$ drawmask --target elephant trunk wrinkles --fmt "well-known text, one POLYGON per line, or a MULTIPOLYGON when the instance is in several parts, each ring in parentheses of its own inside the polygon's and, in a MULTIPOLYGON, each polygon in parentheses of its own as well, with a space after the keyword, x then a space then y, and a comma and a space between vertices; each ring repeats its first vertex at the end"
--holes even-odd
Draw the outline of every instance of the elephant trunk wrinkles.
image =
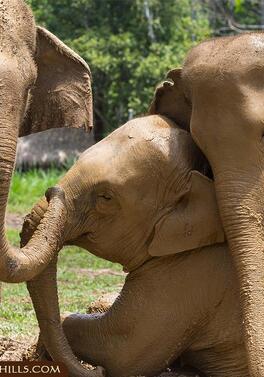
POLYGON ((43 197, 32 209, 30 213, 25 216, 24 221, 22 226, 22 230, 20 234, 20 247, 22 248, 29 242, 44 216, 48 209, 49 205, 49 204, 45 197, 43 197))
POLYGON ((235 173, 228 180, 228 175, 225 171, 225 181, 219 173, 216 177, 216 190, 222 219, 237 272, 240 286, 242 308, 244 316, 244 322, 245 342, 248 349, 250 371, 252 376, 257 377, 264 377, 264 268, 264 237, 263 233, 264 213, 263 194, 259 188, 264 187, 264 182, 261 182, 261 174, 253 178, 243 177, 241 173, 237 178, 235 173))
POLYGON ((1 208, 0 217, 0 281, 15 283, 29 280, 41 272, 54 256, 54 252, 61 247, 61 237, 65 221, 66 212, 66 208, 64 204, 64 192, 59 188, 49 191, 50 205, 45 217, 34 234, 31 240, 26 247, 19 250, 13 249, 9 244, 6 237, 5 228, 5 216, 9 189, 15 160, 18 126, 20 122, 20 117, 16 113, 12 107, 9 113, 12 119, 9 120, 7 126, 1 125, 0 130, 0 192, 0 204, 1 208))
MULTIPOLYGON (((60 316, 59 304, 57 286, 57 254, 49 265, 40 274, 30 281, 27 282, 27 287, 31 297, 38 321, 41 333, 41 338, 45 346, 53 360, 59 362, 63 362, 68 369, 70 377, 103 377, 104 373, 102 368, 93 371, 89 371, 83 368, 74 355, 63 332, 60 316)), ((29 215, 28 214, 23 225, 21 236, 21 246, 26 245, 36 230, 41 220, 49 210, 48 204, 46 200, 42 198, 34 207, 29 215)), ((64 193, 67 192, 67 185, 60 183, 64 193)), ((65 218, 64 231, 65 234, 69 232, 65 218)), ((67 208, 70 201, 67 197, 67 208)))
POLYGON ((60 319, 60 314, 58 301, 57 282, 56 271, 57 273, 57 258, 56 256, 46 269, 37 277, 27 283, 28 290, 29 290, 36 313, 41 332, 42 339, 47 350, 55 361, 64 363, 68 370, 70 377, 103 377, 103 369, 99 368, 97 370, 89 371, 87 369, 83 368, 74 355, 64 334, 60 319))

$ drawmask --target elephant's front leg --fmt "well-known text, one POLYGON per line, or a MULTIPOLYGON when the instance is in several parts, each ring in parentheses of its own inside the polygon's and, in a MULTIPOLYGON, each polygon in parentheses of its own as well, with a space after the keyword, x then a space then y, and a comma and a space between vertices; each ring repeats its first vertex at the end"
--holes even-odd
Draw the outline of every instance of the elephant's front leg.
POLYGON ((103 365, 107 372, 107 376, 112 377, 126 377, 142 375, 147 376, 157 375, 168 366, 167 360, 170 356, 160 355, 159 349, 163 347, 165 340, 157 336, 155 340, 152 337, 149 339, 141 334, 129 330, 127 331, 118 327, 118 321, 108 318, 106 314, 99 314, 85 314, 87 315, 75 314, 71 315, 64 320, 63 324, 63 328, 67 338, 74 353, 81 359, 94 365, 103 365), (153 339, 156 344, 153 344, 153 339))
POLYGON ((108 325, 105 317, 105 313, 81 314, 78 313, 70 315, 63 320, 63 329, 73 351, 79 358, 94 365, 96 364, 96 360, 101 360, 105 365, 111 358, 111 350, 110 339, 114 344, 114 338, 110 332, 110 324, 108 325))

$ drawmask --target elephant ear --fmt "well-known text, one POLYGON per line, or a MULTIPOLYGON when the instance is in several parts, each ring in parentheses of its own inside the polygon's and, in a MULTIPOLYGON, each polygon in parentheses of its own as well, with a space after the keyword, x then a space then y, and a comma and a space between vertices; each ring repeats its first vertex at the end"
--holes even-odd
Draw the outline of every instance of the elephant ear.
POLYGON ((149 110, 149 114, 156 114, 163 115, 171 119, 175 122, 182 128, 186 130, 190 130, 191 106, 186 97, 184 93, 182 77, 182 69, 175 69, 170 71, 167 75, 167 80, 160 84, 157 88, 155 92, 154 97, 150 106, 149 110))
POLYGON ((152 256, 163 256, 182 252, 193 249, 218 243, 224 242, 225 237, 218 211, 215 194, 214 184, 215 183, 195 170, 191 174, 189 190, 184 195, 173 210, 162 218, 156 225, 153 239, 149 247, 149 254, 152 256))
POLYGON ((30 92, 28 110, 19 137, 53 128, 68 127, 91 129, 93 122, 92 97, 91 84, 91 74, 88 65, 73 51, 52 34, 43 28, 37 26, 37 53, 35 58, 38 71, 37 79, 34 86, 30 92))

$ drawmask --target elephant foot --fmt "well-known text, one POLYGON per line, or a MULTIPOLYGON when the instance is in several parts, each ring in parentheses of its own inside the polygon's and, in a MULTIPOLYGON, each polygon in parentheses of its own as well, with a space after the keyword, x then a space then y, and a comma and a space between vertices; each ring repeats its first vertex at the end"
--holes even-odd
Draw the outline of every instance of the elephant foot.
POLYGON ((89 377, 106 377, 106 373, 104 369, 105 368, 103 368, 99 366, 99 367, 94 368, 96 369, 90 370, 90 372, 89 377))
POLYGON ((168 371, 162 373, 158 376, 156 377, 207 377, 202 373, 197 370, 197 369, 187 366, 181 366, 181 361, 178 359, 169 369, 168 371))
POLYGON ((157 377, 200 377, 197 375, 192 375, 188 374, 188 375, 182 373, 170 372, 166 372, 161 374, 157 377))
MULTIPOLYGON (((34 353, 34 359, 40 361, 52 361, 52 359, 45 346, 42 340, 41 334, 40 334, 36 345, 36 349, 34 353)), ((105 369, 99 366, 95 368, 92 366, 88 364, 81 361, 80 362, 80 363, 84 369, 86 369, 90 372, 89 377, 106 377, 105 369)), ((65 314, 66 318, 67 314, 65 314)))
POLYGON ((35 360, 44 361, 51 361, 52 359, 45 347, 42 341, 41 334, 40 334, 37 342, 35 350, 34 355, 35 360))
POLYGON ((167 372, 165 372, 159 375, 158 377, 203 377, 199 374, 196 373, 198 372, 192 372, 182 369, 182 370, 167 372))

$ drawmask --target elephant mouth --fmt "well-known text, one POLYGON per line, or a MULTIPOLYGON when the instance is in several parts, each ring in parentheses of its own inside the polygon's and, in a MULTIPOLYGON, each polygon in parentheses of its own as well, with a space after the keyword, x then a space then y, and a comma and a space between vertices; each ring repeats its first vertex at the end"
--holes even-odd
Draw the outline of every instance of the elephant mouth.
POLYGON ((78 246, 83 247, 88 243, 89 243, 93 242, 92 238, 93 236, 93 232, 86 232, 73 239, 69 240, 68 239, 65 243, 65 246, 78 246))
POLYGON ((70 246, 74 245, 83 247, 86 243, 94 243, 95 241, 96 235, 96 231, 98 220, 93 217, 90 217, 90 219, 86 220, 86 225, 82 227, 80 223, 75 226, 72 230, 70 235, 66 238, 64 245, 66 246, 70 245, 70 246), (81 231, 76 232, 76 229, 81 229, 81 231))

